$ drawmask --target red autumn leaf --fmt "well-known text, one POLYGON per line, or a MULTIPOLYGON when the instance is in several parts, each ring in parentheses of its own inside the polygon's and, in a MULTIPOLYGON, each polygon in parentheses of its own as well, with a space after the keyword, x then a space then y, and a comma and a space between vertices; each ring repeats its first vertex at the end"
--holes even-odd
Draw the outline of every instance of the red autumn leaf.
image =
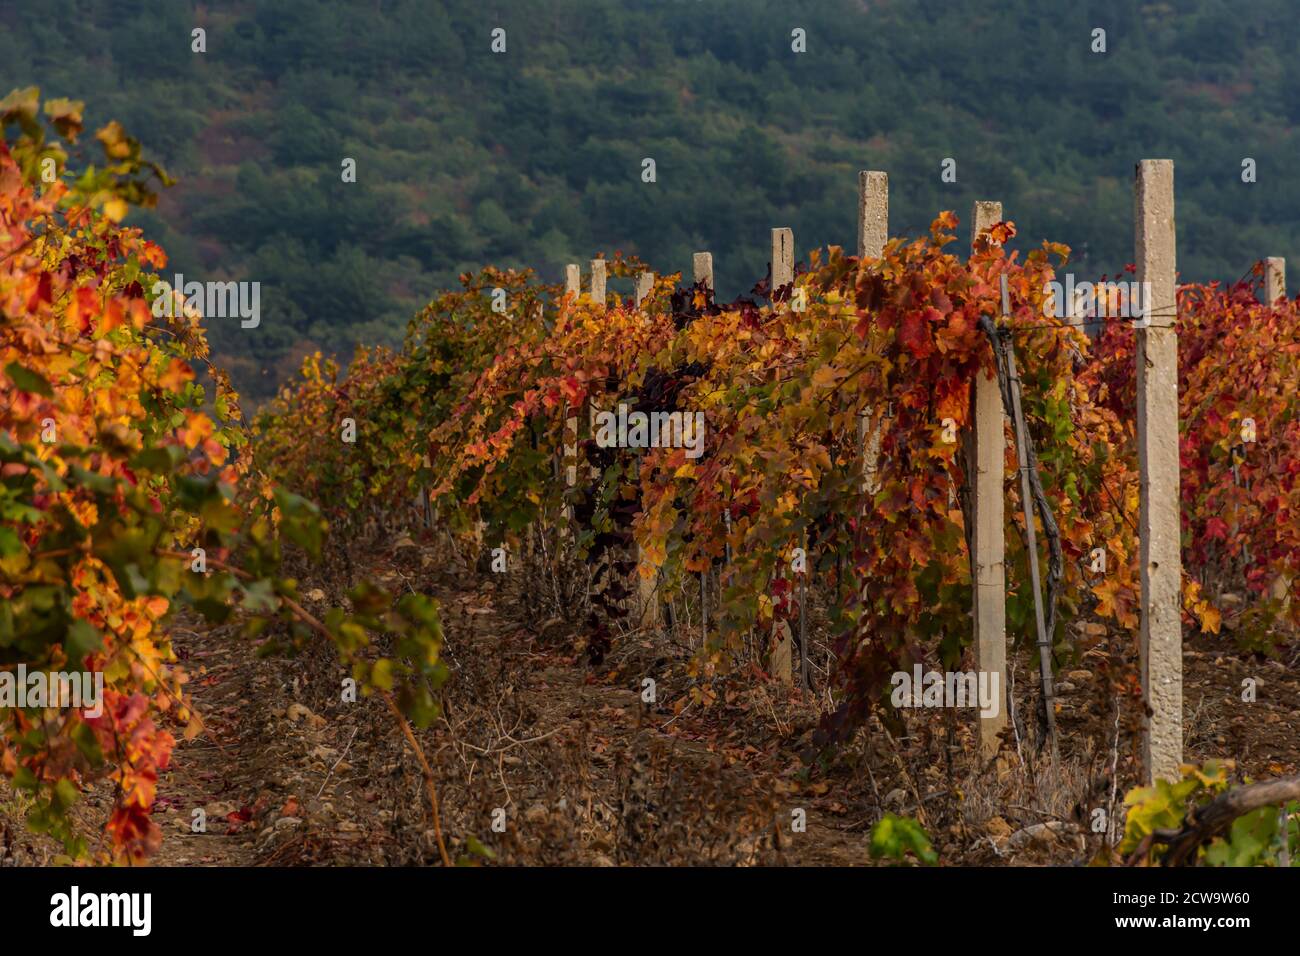
POLYGON ((1016 235, 1016 229, 1013 222, 1007 221, 1003 221, 994 225, 989 231, 989 235, 993 242, 999 245, 1003 245, 1011 238, 1016 235))
MULTIPOLYGON (((916 359, 923 359, 933 352, 933 344, 930 337, 925 315, 915 311, 909 311, 904 315, 898 334, 898 339, 912 354, 916 359)), ((936 311, 928 308, 927 313, 936 311)))
POLYGON ((34 312, 39 308, 40 304, 52 301, 52 280, 50 272, 41 272, 36 286, 25 305, 28 312, 34 312))
POLYGON ((227 814, 224 818, 228 824, 226 835, 235 835, 252 817, 252 809, 246 806, 227 814))
POLYGON ((940 315, 945 316, 952 312, 953 308, 953 304, 950 298, 942 288, 936 287, 931 291, 931 303, 938 311, 940 315))

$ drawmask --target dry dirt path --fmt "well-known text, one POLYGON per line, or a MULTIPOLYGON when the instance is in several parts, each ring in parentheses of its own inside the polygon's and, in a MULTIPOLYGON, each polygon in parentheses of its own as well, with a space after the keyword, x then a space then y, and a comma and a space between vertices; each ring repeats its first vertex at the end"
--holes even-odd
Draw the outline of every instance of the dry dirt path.
MULTIPOLYGON (((530 617, 520 596, 495 575, 449 570, 428 545, 373 553, 356 568, 393 588, 415 587, 435 594, 442 604, 448 667, 443 718, 420 735, 439 784, 442 826, 451 858, 522 864, 726 864, 869 865, 869 829, 883 803, 900 812, 915 810, 912 794, 925 793, 926 805, 948 786, 922 756, 874 751, 875 774, 849 770, 810 776, 798 756, 807 750, 818 713, 815 703, 743 674, 730 681, 702 681, 690 666, 690 649, 634 633, 617 641, 609 659, 594 668, 574 656, 574 634, 561 620, 530 617), (641 700, 645 678, 655 680, 655 701, 641 700), (801 810, 805 829, 793 825, 801 810)), ((177 748, 173 765, 160 783, 158 819, 167 835, 157 862, 170 865, 435 864, 440 859, 417 766, 385 710, 373 699, 344 705, 337 694, 341 673, 324 652, 290 660, 257 658, 253 646, 227 631, 182 628, 176 638, 206 730, 177 748), (207 833, 190 832, 195 808, 206 813, 207 833)), ((1189 640, 1185 658, 1188 758, 1233 757, 1255 777, 1294 773, 1300 763, 1300 686, 1294 666, 1236 654, 1222 640, 1189 640), (1242 705, 1241 682, 1249 676, 1257 683, 1258 702, 1242 705)), ((1070 862, 1082 851, 1076 840, 1005 856, 992 847, 1037 818, 1006 811, 985 829, 954 825, 932 834, 947 863, 1070 862)), ((1089 722, 1086 686, 1067 705, 1065 725, 1079 731, 1089 722)))

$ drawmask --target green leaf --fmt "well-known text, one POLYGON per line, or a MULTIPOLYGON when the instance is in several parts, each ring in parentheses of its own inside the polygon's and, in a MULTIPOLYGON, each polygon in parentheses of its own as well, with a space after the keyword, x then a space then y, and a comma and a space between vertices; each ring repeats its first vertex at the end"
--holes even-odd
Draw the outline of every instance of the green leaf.
POLYGON ((1226 839, 1216 839, 1206 851, 1205 860, 1208 865, 1240 867, 1259 865, 1277 834, 1279 816, 1276 807, 1266 806, 1234 819, 1226 839))
POLYGON ((184 455, 183 449, 177 445, 166 445, 146 449, 135 455, 130 462, 130 467, 137 472, 144 471, 166 474, 172 472, 184 455))
POLYGON ((54 787, 52 801, 58 811, 64 812, 72 806, 80 798, 80 793, 71 781, 65 778, 58 780, 54 787))
POLYGON ((92 728, 84 723, 79 723, 73 732, 72 737, 78 749, 87 759, 93 767, 99 767, 103 762, 102 749, 92 728))
POLYGON ((441 712, 437 702, 433 700, 423 685, 413 685, 407 682, 401 688, 398 694, 399 709, 407 716, 417 728, 424 729, 431 725, 438 717, 441 712))
POLYGON ((26 767, 20 764, 16 768, 12 777, 12 783, 17 787, 21 789, 35 791, 38 786, 38 781, 34 774, 26 767))
POLYGON ((324 523, 316 506, 306 499, 288 492, 281 488, 276 488, 274 494, 276 502, 282 512, 282 529, 286 537, 301 547, 315 560, 319 560, 320 551, 324 535, 324 523))
POLYGON ((910 850, 924 865, 935 865, 938 861, 938 856, 933 849, 929 839, 921 825, 912 819, 888 813, 873 827, 870 840, 870 852, 873 858, 905 861, 910 850))
POLYGON ((273 612, 278 609, 280 603, 275 593, 273 583, 267 580, 258 580, 244 583, 244 596, 241 604, 244 609, 257 613, 273 612))
POLYGON ((0 526, 0 558, 8 558, 21 552, 25 548, 18 534, 11 528, 0 526))
POLYGON ((48 397, 53 397, 53 391, 48 381, 42 376, 16 362, 12 362, 5 366, 5 373, 19 390, 48 397))
POLYGON ((99 649, 102 645, 102 636, 90 623, 82 619, 75 619, 69 627, 63 643, 65 652, 70 662, 79 665, 84 659, 86 655, 99 649))
POLYGON ((117 484, 112 477, 89 471, 81 466, 74 464, 69 467, 68 474, 79 484, 97 493, 107 495, 112 494, 117 484))
POLYGON ((394 682, 393 673, 393 662, 387 658, 381 658, 372 665, 370 681, 374 686, 386 691, 392 691, 394 682))

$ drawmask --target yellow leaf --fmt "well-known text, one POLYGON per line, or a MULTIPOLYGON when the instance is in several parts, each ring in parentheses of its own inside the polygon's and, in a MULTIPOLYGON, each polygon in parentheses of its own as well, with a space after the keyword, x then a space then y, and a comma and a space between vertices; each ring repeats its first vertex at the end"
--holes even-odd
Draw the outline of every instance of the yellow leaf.
POLYGON ((115 197, 105 202, 103 208, 104 215, 110 220, 115 223, 120 222, 126 215, 129 209, 128 205, 124 200, 115 197))
POLYGON ((201 718, 196 712, 191 718, 183 733, 184 739, 188 741, 194 739, 201 734, 204 728, 201 718))
POLYGON ((374 686, 386 691, 391 691, 394 683, 393 662, 386 658, 381 658, 373 665, 371 673, 371 681, 374 686))
POLYGON ((107 124, 96 133, 96 139, 101 142, 107 156, 112 159, 123 159, 130 156, 131 150, 129 139, 120 123, 115 120, 107 124))
POLYGON ((822 365, 816 369, 812 377, 812 383, 815 387, 824 388, 831 386, 840 378, 838 369, 834 366, 830 365, 822 365))
POLYGON ((192 449, 198 444, 211 436, 213 432, 212 421, 202 414, 190 411, 185 412, 187 424, 179 430, 181 436, 187 448, 192 449))
POLYGON ((1100 600, 1096 612, 1099 616, 1108 617, 1115 617, 1117 611, 1115 603, 1116 593, 1120 585, 1116 579, 1109 579, 1101 584, 1094 586, 1092 590, 1095 596, 1100 600))

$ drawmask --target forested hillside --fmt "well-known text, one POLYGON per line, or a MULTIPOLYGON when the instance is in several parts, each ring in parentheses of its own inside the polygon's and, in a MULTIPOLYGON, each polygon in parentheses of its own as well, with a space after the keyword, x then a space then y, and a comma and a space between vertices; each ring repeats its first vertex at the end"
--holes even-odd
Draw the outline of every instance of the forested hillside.
POLYGON ((397 341, 409 316, 460 273, 486 263, 533 267, 554 280, 563 264, 617 248, 666 267, 688 268, 692 250, 713 249, 721 295, 743 291, 766 271, 768 227, 793 226, 798 250, 853 239, 852 172, 865 167, 890 171, 894 234, 923 234, 936 209, 968 210, 973 199, 998 196, 1027 235, 1051 236, 1071 245, 1082 273, 1113 273, 1129 262, 1132 157, 1170 156, 1179 168, 1180 267, 1185 280, 1235 279, 1261 254, 1286 255, 1300 230, 1300 180, 1291 173, 1300 108, 1300 28, 1286 0, 1044 5, 1031 0, 914 2, 722 0, 557 0, 484 6, 479 0, 298 0, 210 5, 168 0, 0 1, 0 89, 39 85, 43 96, 84 98, 90 114, 117 117, 179 181, 155 208, 130 217, 171 252, 170 268, 195 278, 262 282, 262 320, 255 330, 213 321, 213 348, 252 401, 265 397, 305 353, 318 347, 348 357, 355 342, 397 341), (343 158, 357 159, 357 182, 342 183, 343 158), (206 53, 191 52, 193 28, 206 29, 206 53), (1242 182, 1242 160, 1256 160, 1258 183, 1242 182), (506 52, 492 53, 491 29, 505 29, 506 52), (941 163, 956 159, 956 183, 941 181, 941 163), (642 182, 645 158, 656 160, 656 182, 642 182), (791 50, 795 29, 806 31, 806 53, 791 50), (1106 30, 1106 53, 1092 52, 1097 28, 1106 30))

